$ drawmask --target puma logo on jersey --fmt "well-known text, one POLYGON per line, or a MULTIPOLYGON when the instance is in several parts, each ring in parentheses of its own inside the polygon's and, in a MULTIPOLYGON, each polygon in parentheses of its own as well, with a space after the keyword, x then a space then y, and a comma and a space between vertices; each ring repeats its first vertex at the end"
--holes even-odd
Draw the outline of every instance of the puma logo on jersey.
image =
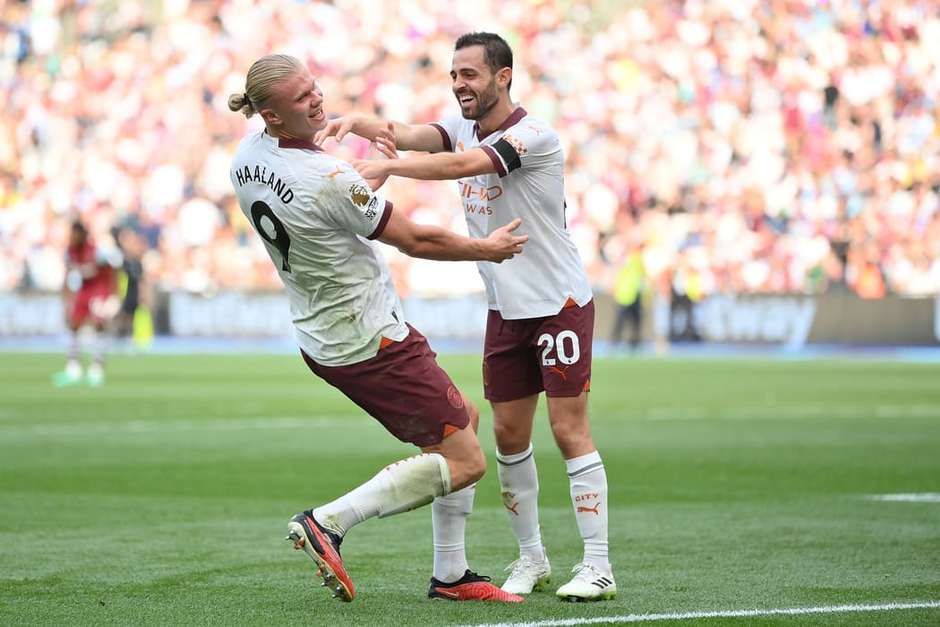
POLYGON ((563 381, 567 381, 567 370, 571 367, 569 366, 560 367, 556 366, 551 366, 548 371, 559 375, 563 381))
POLYGON ((580 506, 576 507, 576 513, 588 512, 592 512, 596 515, 600 515, 598 509, 601 503, 599 502, 592 507, 580 506))
POLYGON ((338 166, 337 166, 336 170, 327 174, 327 177, 332 179, 339 175, 343 173, 343 169, 338 166))

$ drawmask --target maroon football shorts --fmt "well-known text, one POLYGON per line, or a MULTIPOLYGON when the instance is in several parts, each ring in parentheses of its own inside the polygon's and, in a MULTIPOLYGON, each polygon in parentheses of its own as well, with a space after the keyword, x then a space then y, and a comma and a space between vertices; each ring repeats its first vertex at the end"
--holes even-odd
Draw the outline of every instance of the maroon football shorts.
POLYGON ((486 325, 483 367, 484 395, 489 401, 504 402, 518 399, 545 391, 549 397, 575 397, 590 389, 594 311, 593 299, 580 308, 570 298, 568 304, 553 316, 515 320, 504 320, 498 311, 490 310, 486 325))
POLYGON ((410 334, 400 342, 383 341, 384 347, 372 358, 352 365, 331 367, 318 364, 301 350, 302 355, 310 370, 340 391, 380 423, 399 440, 424 447, 440 443, 449 434, 466 427, 469 423, 469 417, 462 396, 448 375, 436 362, 436 355, 420 332, 409 325, 410 334))
POLYGON ((77 328, 88 322, 95 324, 102 324, 109 319, 107 308, 108 300, 113 297, 113 292, 107 287, 80 288, 74 295, 68 314, 68 318, 70 326, 77 328))

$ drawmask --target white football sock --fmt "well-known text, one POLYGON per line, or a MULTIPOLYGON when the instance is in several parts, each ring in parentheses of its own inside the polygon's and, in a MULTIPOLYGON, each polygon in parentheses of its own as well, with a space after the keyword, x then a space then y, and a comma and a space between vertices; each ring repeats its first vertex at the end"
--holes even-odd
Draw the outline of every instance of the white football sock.
POLYGON ((450 471, 445 458, 436 452, 410 457, 387 466, 368 481, 338 499, 313 510, 314 517, 321 525, 342 536, 352 527, 372 517, 385 517, 411 510, 430 503, 434 498, 450 493, 450 471))
POLYGON ((506 455, 497 452, 498 470, 503 503, 508 512, 512 529, 518 541, 520 549, 520 556, 526 556, 536 561, 544 560, 544 551, 541 538, 537 503, 539 488, 538 479, 532 444, 526 450, 516 454, 506 455))
POLYGON ((108 341, 107 336, 102 332, 98 332, 97 329, 92 329, 89 338, 89 351, 91 355, 93 364, 97 364, 99 368, 103 368, 108 341))
POLYGON ((565 461, 570 483, 570 491, 578 527, 584 543, 584 562, 597 567, 606 572, 610 569, 608 558, 608 506, 607 499, 608 489, 605 469, 598 451, 594 452, 565 461))
POLYGON ((461 578, 468 568, 465 550, 465 534, 466 520, 472 511, 475 492, 475 484, 435 499, 432 504, 432 524, 434 555, 433 578, 445 583, 451 583, 461 578))
POLYGON ((80 340, 77 332, 70 333, 67 354, 66 372, 71 376, 77 377, 81 376, 80 349, 80 340))

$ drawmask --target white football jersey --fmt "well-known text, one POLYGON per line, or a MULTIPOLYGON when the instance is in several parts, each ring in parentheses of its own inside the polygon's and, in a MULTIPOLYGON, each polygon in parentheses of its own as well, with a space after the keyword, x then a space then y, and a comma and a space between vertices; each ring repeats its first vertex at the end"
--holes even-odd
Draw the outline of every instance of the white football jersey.
POLYGON ((393 209, 380 193, 375 193, 352 166, 325 153, 309 141, 276 139, 263 131, 243 138, 233 160, 230 175, 241 209, 261 237, 287 289, 296 336, 303 351, 316 362, 329 367, 362 362, 378 353, 383 337, 397 342, 408 336, 402 306, 395 291, 384 259, 368 240, 380 237, 393 209))
POLYGON ((566 227, 564 187, 564 156, 557 133, 545 122, 528 116, 522 107, 518 107, 497 131, 484 138, 477 137, 477 123, 456 115, 434 124, 441 133, 446 150, 459 152, 481 147, 492 160, 498 173, 458 179, 458 187, 470 235, 480 239, 518 217, 524 221, 516 233, 530 235, 522 253, 500 264, 477 262, 486 289, 489 309, 498 310, 504 319, 521 319, 548 316, 558 313, 570 298, 581 307, 591 300, 592 293, 581 259, 566 227))

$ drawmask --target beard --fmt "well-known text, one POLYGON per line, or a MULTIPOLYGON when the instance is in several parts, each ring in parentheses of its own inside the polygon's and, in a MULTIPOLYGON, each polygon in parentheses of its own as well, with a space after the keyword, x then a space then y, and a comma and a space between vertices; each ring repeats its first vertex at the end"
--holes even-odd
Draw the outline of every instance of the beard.
POLYGON ((475 107, 466 110, 461 104, 462 114, 465 119, 478 120, 487 115, 497 103, 498 99, 495 82, 493 80, 482 93, 470 92, 475 98, 475 107))

